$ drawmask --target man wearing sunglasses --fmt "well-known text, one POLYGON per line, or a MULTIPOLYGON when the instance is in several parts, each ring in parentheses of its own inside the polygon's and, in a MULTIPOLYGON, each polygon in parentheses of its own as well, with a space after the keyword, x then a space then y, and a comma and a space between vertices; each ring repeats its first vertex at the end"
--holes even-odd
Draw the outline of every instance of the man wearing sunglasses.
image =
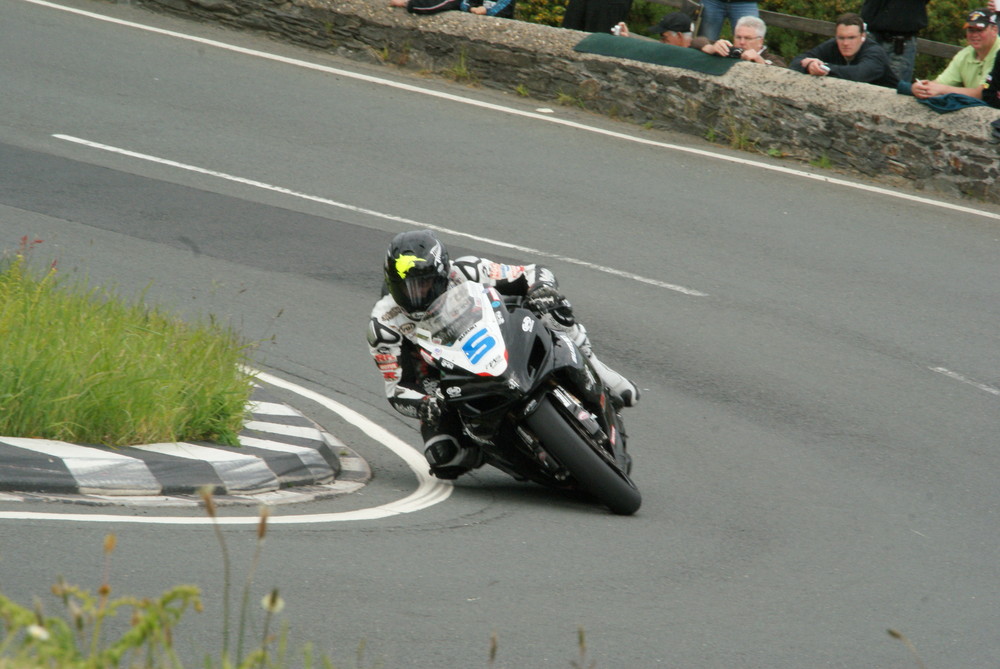
POLYGON ((873 41, 866 41, 866 31, 864 21, 857 13, 846 13, 839 16, 835 23, 835 37, 797 56, 792 62, 789 68, 816 77, 830 76, 852 81, 869 83, 895 89, 899 81, 892 69, 888 55, 883 48, 873 41))
POLYGON ((962 94, 982 100, 986 78, 992 70, 1000 44, 995 16, 986 9, 977 9, 968 13, 964 26, 968 45, 955 55, 945 70, 934 81, 920 80, 913 83, 912 90, 913 95, 919 98, 925 98, 952 93, 962 94))

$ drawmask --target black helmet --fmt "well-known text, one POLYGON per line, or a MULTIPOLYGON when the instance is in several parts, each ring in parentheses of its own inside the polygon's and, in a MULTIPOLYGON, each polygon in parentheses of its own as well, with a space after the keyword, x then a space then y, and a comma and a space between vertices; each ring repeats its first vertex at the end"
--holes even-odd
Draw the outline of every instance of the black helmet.
POLYGON ((435 299, 444 293, 448 287, 449 260, 447 250, 430 230, 418 230, 401 233, 393 239, 387 252, 384 271, 387 288, 397 304, 409 313, 425 311, 435 299))

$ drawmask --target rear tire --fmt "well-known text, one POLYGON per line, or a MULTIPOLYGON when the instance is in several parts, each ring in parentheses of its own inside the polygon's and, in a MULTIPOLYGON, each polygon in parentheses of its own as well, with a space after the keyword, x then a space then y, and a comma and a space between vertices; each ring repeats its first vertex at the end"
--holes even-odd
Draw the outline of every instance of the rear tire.
POLYGON ((618 471, 601 457, 567 422, 567 418, 557 409, 551 396, 545 396, 537 409, 526 421, 542 444, 543 449, 554 457, 572 476, 584 491, 596 498, 614 513, 620 515, 633 515, 641 505, 641 495, 627 475, 618 471))

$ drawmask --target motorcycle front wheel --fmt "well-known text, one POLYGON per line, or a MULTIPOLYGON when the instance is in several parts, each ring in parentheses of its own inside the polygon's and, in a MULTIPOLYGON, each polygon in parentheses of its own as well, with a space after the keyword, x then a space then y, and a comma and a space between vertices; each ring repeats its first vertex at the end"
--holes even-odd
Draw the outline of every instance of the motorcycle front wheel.
POLYGON ((617 515, 633 515, 641 505, 641 495, 627 475, 619 471, 598 454, 588 442, 567 422, 568 418, 561 413, 550 396, 546 396, 535 411, 526 421, 528 425, 541 442, 543 449, 556 459, 570 474, 583 490, 594 497, 617 515))

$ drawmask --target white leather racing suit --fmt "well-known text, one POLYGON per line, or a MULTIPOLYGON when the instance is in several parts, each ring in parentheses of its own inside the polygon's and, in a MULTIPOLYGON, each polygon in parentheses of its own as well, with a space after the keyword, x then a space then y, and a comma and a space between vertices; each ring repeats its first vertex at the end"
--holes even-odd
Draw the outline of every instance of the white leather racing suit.
MULTIPOLYGON (((419 408, 425 396, 433 394, 437 386, 438 375, 430 358, 421 354, 421 349, 411 341, 416 324, 424 314, 407 314, 388 294, 374 304, 368 328, 368 341, 371 353, 384 379, 386 396, 390 404, 403 415, 417 417, 419 408)), ((449 280, 454 284, 470 280, 492 286, 503 295, 526 295, 529 289, 538 285, 559 285, 551 271, 535 264, 521 265, 502 264, 474 256, 465 256, 450 262, 449 280)), ((615 393, 627 387, 631 392, 627 404, 639 399, 635 387, 618 373, 604 365, 594 356, 585 329, 577 323, 566 326, 548 314, 544 318, 551 329, 565 331, 589 359, 607 386, 615 393)))
MULTIPOLYGON (((383 376, 386 396, 391 405, 402 414, 416 418, 418 408, 425 395, 432 394, 437 384, 437 374, 430 360, 421 355, 419 347, 412 343, 412 334, 422 314, 409 314, 396 304, 391 295, 385 295, 374 306, 368 328, 368 340, 371 354, 383 376)), ((449 280, 453 285, 466 281, 473 281, 494 287, 503 295, 525 295, 529 287, 538 283, 556 285, 555 278, 549 270, 536 265, 512 265, 497 263, 484 258, 466 256, 450 262, 449 280)))

